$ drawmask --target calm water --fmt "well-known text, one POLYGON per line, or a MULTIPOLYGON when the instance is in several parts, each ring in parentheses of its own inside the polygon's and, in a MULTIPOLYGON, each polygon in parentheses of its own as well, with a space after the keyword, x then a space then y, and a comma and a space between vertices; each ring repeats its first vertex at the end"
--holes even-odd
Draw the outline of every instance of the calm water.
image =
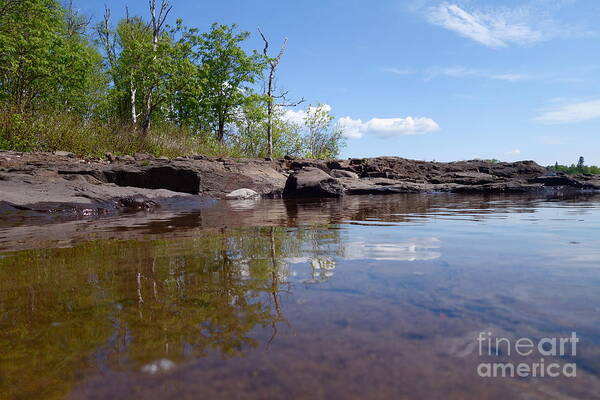
POLYGON ((13 399, 206 399, 217 398, 532 399, 600 399, 600 197, 554 200, 519 197, 469 197, 453 195, 400 195, 383 197, 357 197, 317 202, 245 201, 208 204, 194 212, 171 211, 34 226, 14 218, 0 228, 0 398, 13 399), (574 331, 580 339, 576 354, 545 358, 545 363, 576 364, 577 377, 479 377, 478 365, 491 362, 540 362, 540 356, 523 357, 498 347, 498 354, 479 354, 477 338, 482 331, 511 340, 569 337, 574 331))

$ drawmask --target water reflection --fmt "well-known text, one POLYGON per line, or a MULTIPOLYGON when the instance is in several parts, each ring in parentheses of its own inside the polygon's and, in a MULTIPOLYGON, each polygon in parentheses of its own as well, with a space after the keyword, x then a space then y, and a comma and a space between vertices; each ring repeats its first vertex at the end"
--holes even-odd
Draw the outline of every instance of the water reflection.
POLYGON ((432 249, 439 249, 441 241, 435 237, 428 237, 424 238, 417 238, 411 239, 405 242, 395 243, 371 243, 363 241, 359 242, 351 242, 345 245, 344 259, 352 260, 369 259, 379 261, 418 261, 433 260, 441 257, 441 252, 437 251, 432 251, 432 249))
POLYGON ((596 273, 598 249, 594 234, 600 227, 600 203, 590 199, 553 202, 528 198, 482 198, 451 196, 393 196, 384 198, 348 198, 340 201, 219 203, 193 212, 136 215, 110 220, 62 222, 56 226, 24 226, 2 230, 4 248, 30 249, 3 253, 0 260, 0 391, 6 398, 92 398, 237 397, 242 391, 250 397, 401 397, 410 393, 416 398, 504 398, 526 392, 530 399, 557 396, 583 397, 600 391, 600 313, 598 309, 600 277, 596 273), (474 336, 483 330, 507 337, 544 337, 576 330, 582 337, 581 374, 575 387, 560 381, 478 381, 474 375, 474 336))

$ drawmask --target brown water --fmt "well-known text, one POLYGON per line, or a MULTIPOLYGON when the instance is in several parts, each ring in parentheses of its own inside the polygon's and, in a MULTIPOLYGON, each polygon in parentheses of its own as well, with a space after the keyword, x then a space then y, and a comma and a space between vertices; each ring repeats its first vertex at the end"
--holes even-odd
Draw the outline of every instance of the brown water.
POLYGON ((32 225, 36 217, 0 224, 0 399, 160 399, 265 398, 484 399, 600 399, 600 197, 554 200, 519 197, 472 197, 453 195, 400 195, 384 197, 373 196, 311 202, 216 202, 192 212, 167 211, 110 218, 32 225), (545 358, 544 363, 576 364, 577 377, 480 377, 477 366, 490 362, 540 362, 540 356, 523 357, 498 347, 498 354, 479 354, 477 338, 481 331, 512 340, 569 337, 574 331, 580 339, 576 354, 545 358))

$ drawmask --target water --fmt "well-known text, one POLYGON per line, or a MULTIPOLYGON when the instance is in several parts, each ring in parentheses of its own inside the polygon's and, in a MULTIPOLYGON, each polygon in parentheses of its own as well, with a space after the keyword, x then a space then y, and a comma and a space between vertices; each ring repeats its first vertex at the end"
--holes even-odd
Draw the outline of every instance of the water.
POLYGON ((247 201, 213 203, 192 212, 175 210, 92 220, 64 221, 54 224, 15 219, 0 225, 0 398, 19 399, 305 398, 516 399, 600 399, 600 197, 549 200, 524 197, 475 197, 452 195, 359 196, 313 202, 247 201), (539 353, 525 358, 500 346, 497 353, 480 355, 477 338, 483 331, 513 341, 519 338, 564 338, 575 332, 580 340, 576 355, 544 357, 544 363, 576 364, 577 377, 481 377, 477 370, 482 362, 540 363, 539 353))

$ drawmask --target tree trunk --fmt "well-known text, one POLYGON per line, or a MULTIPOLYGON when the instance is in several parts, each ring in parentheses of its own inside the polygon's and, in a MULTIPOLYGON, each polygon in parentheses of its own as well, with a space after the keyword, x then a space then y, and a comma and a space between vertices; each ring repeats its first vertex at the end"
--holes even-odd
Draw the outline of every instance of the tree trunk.
POLYGON ((130 93, 131 111, 132 123, 135 127, 137 124, 137 119, 136 100, 136 96, 137 90, 134 86, 133 79, 133 77, 131 77, 130 84, 130 93))
POLYGON ((273 157, 273 144, 272 125, 273 103, 273 83, 276 65, 275 64, 271 64, 268 83, 267 94, 268 98, 267 111, 267 127, 268 149, 268 157, 271 158, 273 157))
POLYGON ((217 138, 220 143, 223 143, 224 141, 225 122, 225 118, 223 117, 219 117, 217 134, 217 138))

